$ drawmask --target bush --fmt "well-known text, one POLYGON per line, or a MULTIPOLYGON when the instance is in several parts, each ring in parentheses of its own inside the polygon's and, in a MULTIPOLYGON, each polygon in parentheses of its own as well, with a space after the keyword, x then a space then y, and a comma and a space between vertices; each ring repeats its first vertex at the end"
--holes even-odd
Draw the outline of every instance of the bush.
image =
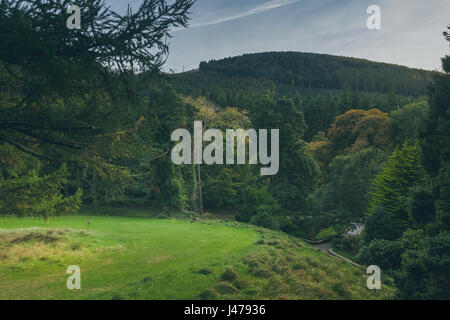
POLYGON ((334 238, 333 241, 333 248, 338 248, 336 249, 341 250, 350 254, 353 256, 357 255, 362 241, 362 236, 360 235, 350 235, 345 237, 339 238, 334 238))
POLYGON ((240 290, 228 282, 220 282, 215 285, 215 288, 219 293, 224 294, 232 294, 239 293, 240 290))
POLYGON ((338 236, 338 233, 333 226, 327 228, 320 230, 320 231, 314 238, 315 241, 325 240, 328 239, 338 236))
POLYGON ((371 215, 367 218, 365 227, 364 238, 364 243, 369 244, 372 240, 377 239, 394 240, 398 239, 401 235, 401 230, 397 227, 395 222, 389 213, 385 211, 384 207, 378 205, 373 211, 371 215))
POLYGON ((399 289, 399 297, 402 299, 450 299, 450 293, 449 289, 450 283, 450 234, 442 233, 434 237, 427 237, 419 240, 412 248, 408 248, 402 258, 402 268, 395 278, 396 283, 399 289))
POLYGON ((231 269, 228 269, 221 275, 220 280, 225 281, 233 282, 235 280, 239 277, 238 275, 235 271, 231 269))
POLYGON ((279 219, 275 215, 275 213, 271 207, 266 205, 261 205, 256 208, 258 212, 255 216, 254 214, 250 220, 250 223, 259 226, 267 228, 274 230, 279 230, 280 228, 279 219))
POLYGON ((302 237, 304 235, 303 234, 299 226, 294 223, 289 219, 283 216, 279 216, 281 217, 277 217, 277 222, 278 220, 280 230, 287 233, 298 237, 302 237))
POLYGON ((254 224, 264 226, 274 224, 276 219, 272 218, 280 213, 280 207, 278 203, 267 190, 266 188, 260 187, 248 186, 242 191, 238 205, 239 215, 235 218, 239 221, 246 222, 250 222, 254 224), (253 215, 255 217, 252 222, 253 215))
POLYGON ((215 219, 216 217, 210 213, 204 213, 202 217, 202 218, 207 219, 215 219))
POLYGON ((380 239, 382 240, 375 240, 371 241, 369 245, 364 246, 360 249, 356 259, 361 263, 369 265, 376 265, 383 269, 396 269, 400 267, 401 261, 401 255, 403 251, 403 247, 400 241, 392 241, 386 240, 380 239))
POLYGON ((411 188, 407 200, 407 205, 410 218, 418 225, 423 226, 428 223, 432 221, 435 215, 434 200, 431 191, 426 187, 422 185, 418 185, 418 186, 411 188))
POLYGON ((215 290, 211 289, 206 289, 208 290, 203 291, 199 296, 200 299, 205 300, 209 300, 217 298, 217 294, 215 290))
POLYGON ((205 275, 213 274, 213 271, 211 269, 207 268, 203 268, 199 270, 196 273, 200 274, 205 275))
POLYGON ((40 166, 38 164, 34 169, 24 174, 19 174, 15 176, 9 176, 8 179, 3 179, 0 171, 0 214, 12 214, 20 217, 31 216, 40 216, 46 219, 54 215, 72 214, 78 210, 81 203, 82 193, 80 189, 73 195, 64 197, 63 194, 64 188, 67 183, 68 172, 67 168, 64 164, 57 170, 52 173, 45 175, 39 175, 40 166))

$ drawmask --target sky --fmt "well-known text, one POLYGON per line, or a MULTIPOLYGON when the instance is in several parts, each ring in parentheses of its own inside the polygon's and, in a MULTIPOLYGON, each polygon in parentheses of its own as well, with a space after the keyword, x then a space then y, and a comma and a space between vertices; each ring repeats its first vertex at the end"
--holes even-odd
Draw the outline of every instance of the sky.
MULTIPOLYGON (((169 57, 163 69, 178 72, 196 69, 201 61, 206 61, 244 54, 271 51, 293 51, 323 53, 354 57, 430 70, 441 70, 440 58, 450 53, 449 43, 444 40, 442 33, 450 23, 450 0, 197 0, 191 10, 190 26, 186 29, 175 29, 171 32, 169 57), (381 30, 368 30, 367 25, 368 14, 366 9, 371 5, 378 5, 381 10, 381 30)), ((106 0, 110 6, 121 13, 129 4, 136 9, 143 0, 106 0)))

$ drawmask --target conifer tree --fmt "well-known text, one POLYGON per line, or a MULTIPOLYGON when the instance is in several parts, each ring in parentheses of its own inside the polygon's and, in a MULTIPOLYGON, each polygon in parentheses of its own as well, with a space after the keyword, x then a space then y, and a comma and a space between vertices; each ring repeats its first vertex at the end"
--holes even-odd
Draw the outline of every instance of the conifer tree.
POLYGON ((410 187, 414 186, 419 181, 421 174, 421 169, 418 162, 418 148, 417 144, 413 145, 409 145, 405 142, 402 147, 397 147, 387 161, 384 167, 378 175, 374 178, 368 213, 370 216, 378 206, 382 206, 386 212, 395 223, 397 228, 401 230, 405 229, 409 222, 407 210, 404 203, 410 187))

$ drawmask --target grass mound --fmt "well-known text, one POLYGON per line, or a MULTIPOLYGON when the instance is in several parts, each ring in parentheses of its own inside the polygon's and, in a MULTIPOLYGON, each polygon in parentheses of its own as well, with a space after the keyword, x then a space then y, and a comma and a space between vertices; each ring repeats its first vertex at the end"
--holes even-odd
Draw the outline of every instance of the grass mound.
POLYGON ((222 275, 212 290, 218 286, 223 287, 227 278, 229 284, 239 290, 215 290, 218 294, 217 299, 337 299, 388 299, 393 298, 395 291, 392 280, 384 276, 383 281, 383 290, 376 291, 368 290, 366 286, 367 275, 364 268, 358 268, 323 253, 294 238, 284 234, 272 232, 261 231, 261 238, 258 242, 259 250, 246 255, 234 268, 240 271, 232 277, 226 277, 222 275))
POLYGON ((29 232, 31 233, 22 234, 17 236, 10 240, 6 240, 5 242, 10 245, 14 244, 27 242, 32 241, 39 241, 48 243, 49 242, 54 242, 60 239, 61 238, 53 236, 53 232, 42 233, 36 232, 29 232))

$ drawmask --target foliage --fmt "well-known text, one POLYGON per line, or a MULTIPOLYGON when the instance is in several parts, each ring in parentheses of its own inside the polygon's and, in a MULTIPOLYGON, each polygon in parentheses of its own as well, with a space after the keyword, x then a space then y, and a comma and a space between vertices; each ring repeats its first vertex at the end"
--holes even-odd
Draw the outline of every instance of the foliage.
POLYGON ((280 228, 279 222, 278 222, 277 218, 276 213, 273 207, 269 205, 259 205, 256 209, 256 214, 252 216, 249 222, 252 224, 274 230, 279 230, 280 228))
POLYGON ((260 107, 259 97, 270 94, 274 99, 287 98, 292 100, 296 108, 303 113, 308 126, 303 138, 310 140, 319 131, 326 131, 336 116, 352 109, 370 110, 376 108, 384 112, 389 112, 416 100, 416 96, 425 94, 427 85, 431 82, 433 73, 400 67, 403 71, 396 70, 397 66, 369 62, 356 59, 304 53, 279 52, 246 55, 202 64, 200 69, 178 74, 170 75, 170 80, 178 92, 195 97, 204 96, 218 105, 231 105, 250 110, 260 107), (328 80, 320 81, 330 76, 329 72, 317 72, 321 68, 336 70, 336 81, 334 85, 328 80), (402 85, 388 86, 390 82, 398 82, 402 85), (365 67, 373 68, 374 74, 368 71, 365 67), (289 74, 290 80, 282 80, 289 74), (291 81, 295 78, 304 79, 299 81, 291 81), (357 76, 363 70, 361 77, 357 76))
POLYGON ((390 143, 390 120, 387 114, 376 109, 372 109, 367 111, 361 110, 350 110, 343 114, 337 117, 328 132, 329 147, 331 152, 331 157, 336 155, 345 151, 355 153, 365 148, 369 147, 386 148, 390 143))
MULTIPOLYGON (((387 255, 379 257, 381 263, 388 263, 384 258, 401 248, 400 252, 390 258, 396 264, 387 266, 395 269, 393 274, 399 289, 398 297, 402 299, 448 299, 448 287, 450 283, 448 272, 450 267, 449 226, 450 165, 449 128, 450 76, 442 74, 436 77, 434 85, 430 89, 429 110, 426 114, 425 124, 418 135, 422 151, 420 159, 425 171, 416 169, 417 150, 412 149, 404 151, 397 149, 375 182, 375 191, 371 209, 377 205, 372 214, 367 220, 366 229, 366 243, 373 240, 359 251, 362 261, 374 261, 374 257, 382 251, 387 255), (389 244, 380 238, 392 238, 392 225, 396 226, 396 239, 401 232, 401 238, 389 244), (380 219, 393 221, 376 221, 377 210, 381 210, 380 219), (385 209, 380 209, 379 204, 386 205, 385 209), (395 257, 401 256, 400 265, 395 257), (408 218, 404 215, 405 211, 410 214, 408 218)), ((420 113, 424 112, 424 106, 413 105, 393 113, 400 134, 410 137, 417 137, 417 130, 422 126, 418 118, 420 113), (407 129, 406 123, 412 127, 407 129)), ((448 72, 448 57, 443 59, 443 70, 448 72)), ((409 148, 405 142, 402 149, 409 148)), ((448 41, 448 33, 444 33, 448 41)))
MULTIPOLYGON (((69 177, 54 169, 66 163, 71 175, 70 189, 76 198, 82 195, 76 190, 83 189, 86 198, 96 205, 98 200, 110 201, 123 194, 126 188, 132 185, 137 174, 142 174, 138 164, 149 152, 150 137, 156 138, 150 122, 152 112, 144 94, 146 84, 151 83, 168 53, 167 38, 172 27, 187 25, 189 8, 194 4, 192 0, 161 1, 145 0, 134 14, 129 9, 124 16, 112 11, 102 0, 55 1, 5 0, 0 2, 0 81, 7 84, 6 90, 0 91, 0 144, 9 146, 40 159, 42 169, 49 174, 40 176, 37 172, 20 177, 22 185, 28 179, 38 189, 47 190, 46 201, 55 203, 62 185, 60 181, 69 177), (83 29, 69 30, 66 25, 68 4, 80 6, 83 29), (59 172, 51 182, 51 172, 59 172), (142 73, 136 76, 136 70, 142 73)), ((31 206, 36 206, 34 213, 51 214, 48 206, 45 211, 36 203, 27 202, 31 206)), ((5 188, 4 198, 14 197, 13 191, 5 188)))
POLYGON ((390 216, 395 229, 404 230, 410 221, 404 202, 408 192, 409 188, 418 183, 421 176, 421 169, 418 162, 418 145, 409 145, 405 143, 401 148, 396 148, 392 155, 388 159, 382 170, 378 173, 373 182, 373 188, 371 194, 371 198, 369 202, 370 206, 368 210, 369 217, 378 206, 382 206, 386 214, 390 216))
POLYGON ((41 216, 47 219, 51 216, 65 214, 71 214, 77 211, 81 202, 82 192, 79 188, 72 196, 65 196, 64 187, 67 183, 67 179, 69 175, 67 166, 63 164, 60 168, 56 169, 49 173, 43 175, 43 170, 39 161, 7 145, 0 146, 0 151, 8 156, 0 161, 3 169, 0 173, 0 214, 16 215, 20 217, 33 216, 41 216))
POLYGON ((267 188, 262 187, 256 187, 250 185, 243 189, 240 195, 240 199, 238 208, 239 212, 238 220, 246 222, 250 221, 252 217, 258 214, 260 209, 263 209, 265 213, 275 214, 279 213, 280 208, 278 203, 273 197, 267 190, 267 188))
POLYGON ((361 235, 348 235, 344 237, 339 237, 333 238, 333 249, 341 250, 346 253, 353 257, 357 255, 360 248, 361 247, 362 237, 361 235))
POLYGON ((371 240, 370 244, 361 248, 356 258, 358 261, 367 265, 376 265, 383 269, 387 270, 391 269, 396 269, 400 267, 401 261, 401 253, 403 252, 403 248, 401 242, 382 239, 376 239, 372 241, 371 240))
POLYGON ((232 77, 241 76, 247 76, 272 80, 276 83, 294 87, 315 88, 325 88, 342 89, 347 86, 354 90, 388 92, 395 88, 400 92, 407 94, 417 94, 426 90, 426 84, 430 79, 431 73, 421 70, 385 64, 371 62, 366 60, 311 53, 289 52, 268 52, 256 54, 245 54, 241 56, 219 60, 214 60, 200 63, 200 72, 212 72, 232 77), (405 82, 406 78, 410 81, 405 82))
POLYGON ((435 217, 434 200, 431 189, 429 186, 421 184, 422 185, 415 186, 410 189, 406 204, 409 215, 412 221, 421 227, 423 227, 427 224, 433 222, 435 217))
POLYGON ((339 236, 338 232, 335 230, 334 226, 330 226, 332 227, 325 228, 319 231, 317 235, 314 238, 315 241, 329 240, 330 239, 339 236))
POLYGON ((391 112, 390 114, 392 130, 392 137, 397 144, 401 144, 405 141, 412 143, 418 139, 421 131, 424 124, 424 120, 428 115, 429 107, 426 101, 420 101, 422 102, 413 103, 409 104, 391 112))
POLYGON ((420 236, 415 239, 407 236, 404 240, 408 247, 402 257, 402 268, 396 280, 399 290, 399 298, 404 299, 450 299, 448 287, 450 284, 450 277, 448 271, 450 268, 450 235, 446 232, 433 237, 425 236, 427 237, 420 236))
POLYGON ((371 182, 384 162, 385 158, 385 153, 374 148, 369 148, 354 154, 341 155, 334 158, 331 162, 329 166, 325 181, 310 194, 308 198, 309 205, 316 220, 319 216, 323 216, 326 223, 333 225, 341 225, 345 228, 350 226, 354 223, 361 223, 364 219, 364 213, 368 207, 369 195, 371 188, 371 182))
POLYGON ((306 130, 307 126, 304 120, 303 114, 296 109, 292 101, 287 99, 281 99, 275 100, 268 95, 259 100, 258 107, 251 110, 252 122, 255 129, 279 129, 279 153, 280 165, 279 172, 271 179, 270 188, 271 192, 283 208, 292 212, 300 212, 305 206, 307 196, 314 186, 319 172, 318 166, 312 157, 308 152, 305 143, 301 140, 306 130))
MULTIPOLYGON (((239 193, 246 183, 256 179, 255 172, 250 165, 228 165, 226 166, 214 164, 197 167, 197 170, 201 170, 202 189, 204 205, 208 208, 224 208, 235 209, 239 204, 239 193)), ((188 96, 181 98, 189 105, 193 106, 194 120, 198 121, 202 121, 204 131, 212 128, 221 130, 224 137, 226 129, 247 129, 251 126, 251 122, 245 110, 241 110, 235 107, 222 107, 213 103, 204 97, 193 98, 188 96)), ((226 150, 226 142, 224 139, 223 144, 223 150, 226 150)), ((248 150, 248 144, 246 144, 246 150, 248 150)), ((225 163, 225 158, 222 162, 225 163)))
POLYGON ((445 74, 438 77, 434 85, 431 89, 430 98, 430 114, 426 121, 426 127, 422 135, 421 146, 423 149, 423 165, 432 178, 433 184, 433 194, 436 201, 436 210, 443 229, 450 230, 450 115, 449 111, 450 91, 450 74, 445 74))
POLYGON ((392 215, 388 213, 386 209, 382 205, 378 205, 366 219, 364 237, 364 242, 367 244, 376 239, 393 240, 397 239, 401 237, 402 231, 396 224, 392 215))

